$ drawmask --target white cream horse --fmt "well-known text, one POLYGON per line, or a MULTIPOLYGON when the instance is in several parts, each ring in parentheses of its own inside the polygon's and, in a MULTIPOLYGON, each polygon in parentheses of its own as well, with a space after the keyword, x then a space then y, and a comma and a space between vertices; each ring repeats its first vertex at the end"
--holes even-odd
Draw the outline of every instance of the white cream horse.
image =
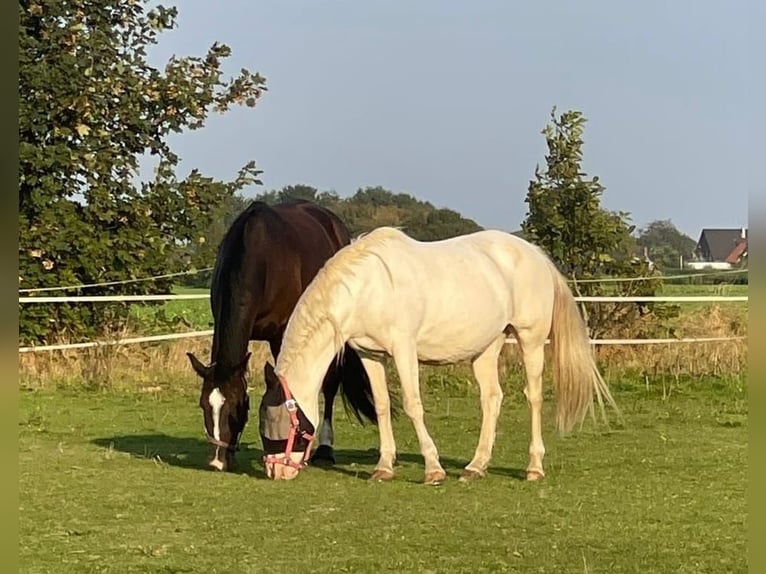
MULTIPOLYGON (((550 336, 552 347, 558 428, 566 432, 583 419, 597 395, 603 412, 604 399, 616 409, 615 403, 596 366, 585 327, 567 283, 543 251, 518 237, 499 231, 484 231, 436 242, 418 242, 397 229, 382 227, 364 235, 335 254, 324 266, 300 298, 289 321, 275 368, 266 367, 267 393, 272 393, 270 404, 279 405, 292 394, 300 415, 316 429, 319 422, 318 394, 329 363, 347 340, 352 347, 369 354, 363 361, 371 379, 380 435, 380 456, 372 478, 379 481, 393 478, 396 453, 383 360, 392 356, 400 378, 404 410, 413 423, 425 464, 425 484, 438 484, 446 478, 434 442, 426 429, 419 385, 419 363, 446 364, 469 360, 480 387, 482 419, 479 441, 473 458, 461 474, 461 480, 483 477, 490 461, 503 394, 498 379, 498 358, 508 333, 516 337, 521 349, 527 379, 524 391, 531 413, 531 436, 527 480, 543 478, 544 446, 541 427, 542 383, 545 340, 550 336)), ((304 452, 286 452, 283 446, 280 453, 268 453, 267 475, 273 478, 295 478, 304 452)), ((314 429, 299 431, 298 417, 293 417, 295 429, 309 439, 314 429)), ((280 417, 273 407, 262 411, 262 417, 280 417)), ((274 427, 278 420, 264 422, 274 427)))

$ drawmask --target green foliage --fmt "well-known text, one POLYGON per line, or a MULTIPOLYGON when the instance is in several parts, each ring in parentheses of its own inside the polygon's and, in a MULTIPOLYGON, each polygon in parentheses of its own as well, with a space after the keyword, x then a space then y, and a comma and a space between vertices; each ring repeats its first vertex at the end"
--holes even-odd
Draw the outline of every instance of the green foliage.
MULTIPOLYGON (((182 270, 193 263, 189 248, 202 240, 201 230, 205 230, 229 195, 258 179, 259 172, 252 162, 244 166, 233 181, 218 181, 194 171, 181 180, 174 173, 179 160, 166 141, 170 134, 201 128, 212 111, 224 113, 234 105, 254 106, 265 89, 265 79, 244 69, 234 78, 224 80, 222 66, 231 49, 215 42, 204 57, 172 58, 161 71, 146 62, 146 47, 157 42, 158 34, 175 26, 177 10, 160 6, 147 11, 144 0, 21 0, 19 6, 19 287, 28 288, 119 280, 182 270), (157 166, 153 179, 136 183, 139 158, 147 154, 155 158, 157 166)), ((125 314, 124 306, 26 305, 20 308, 20 338, 28 343, 83 335, 108 324, 115 329, 125 314)), ((166 291, 170 282, 155 282, 100 289, 88 293, 141 293, 166 291)))
MULTIPOLYGON (((192 269, 210 269, 214 264, 220 243, 228 229, 235 219, 247 206, 250 202, 237 193, 223 197, 221 202, 213 207, 210 215, 211 222, 197 240, 190 245, 188 254, 192 269)), ((182 283, 187 286, 196 287, 209 287, 212 274, 212 270, 206 270, 186 277, 182 283)))
POLYGON ((477 223, 450 209, 437 208, 429 202, 419 200, 409 194, 392 192, 379 186, 360 188, 352 197, 340 198, 335 192, 321 191, 306 185, 286 186, 278 191, 271 191, 261 195, 257 199, 272 203, 294 199, 307 199, 330 209, 342 218, 354 236, 381 226, 394 226, 401 227, 411 236, 420 240, 437 240, 477 231, 483 229, 477 223))
MULTIPOLYGON (((429 202, 419 200, 408 194, 392 192, 381 187, 370 187, 359 189, 352 197, 340 198, 334 191, 321 191, 309 185, 298 184, 264 192, 253 198, 271 205, 294 199, 302 199, 314 202, 333 211, 345 222, 353 236, 383 226, 401 227, 411 236, 420 240, 437 240, 477 231, 483 228, 474 221, 463 217, 458 212, 448 209, 435 207, 429 202)), ((214 221, 208 228, 205 242, 195 247, 192 259, 196 268, 205 268, 214 265, 216 249, 230 223, 250 202, 235 194, 231 200, 221 204, 214 221)), ((184 279, 183 284, 191 286, 209 286, 210 275, 206 273, 184 279)))
POLYGON ((650 223, 639 231, 637 245, 647 249, 649 258, 662 269, 676 269, 681 268, 681 257, 686 260, 691 258, 696 246, 696 241, 678 230, 669 218, 668 220, 657 220, 650 223))
MULTIPOLYGON (((653 295, 660 284, 655 280, 606 284, 588 281, 596 278, 650 276, 652 272, 647 262, 635 256, 636 245, 628 213, 607 211, 601 205, 601 197, 605 189, 597 176, 590 178, 582 171, 584 116, 580 111, 567 111, 557 117, 555 106, 551 113, 551 122, 541 131, 547 142, 546 169, 535 168, 535 179, 530 182, 526 199, 528 212, 521 229, 527 239, 545 249, 565 275, 573 280, 573 290, 579 296, 612 295, 653 295)), ((653 309, 652 305, 585 303, 581 307, 593 337, 617 336, 630 330, 636 337, 648 321, 642 319, 653 309)), ((673 315, 673 309, 653 306, 660 316, 673 315)))
POLYGON ((354 235, 369 231, 380 226, 392 226, 401 227, 408 234, 418 240, 438 240, 477 231, 483 228, 474 221, 463 217, 455 211, 444 208, 437 208, 430 202, 419 200, 409 194, 392 192, 381 187, 366 187, 357 191, 353 196, 340 202, 336 208, 338 214, 347 224, 354 235))
POLYGON ((292 200, 304 200, 313 202, 330 209, 342 200, 333 192, 322 192, 311 186, 303 184, 285 186, 279 190, 273 190, 259 194, 255 199, 259 200, 271 205, 292 200))

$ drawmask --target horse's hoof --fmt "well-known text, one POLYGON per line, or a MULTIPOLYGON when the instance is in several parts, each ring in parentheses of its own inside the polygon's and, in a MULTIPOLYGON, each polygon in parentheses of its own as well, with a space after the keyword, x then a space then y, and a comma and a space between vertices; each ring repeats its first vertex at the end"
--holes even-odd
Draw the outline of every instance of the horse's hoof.
POLYGON ((376 469, 373 473, 369 480, 369 481, 374 482, 388 482, 394 480, 394 474, 392 471, 381 469, 376 469))
POLYGON ((440 469, 428 472, 425 475, 424 484, 431 486, 437 486, 441 485, 445 481, 446 477, 445 471, 440 469))
POLYGON ((334 456, 334 452, 332 447, 328 445, 320 445, 315 452, 311 459, 311 464, 319 466, 334 465, 336 461, 334 456))
POLYGON ((537 481, 543 479, 545 475, 543 471, 539 470, 528 470, 526 473, 526 481, 537 481))
POLYGON ((483 478, 487 475, 484 471, 480 471, 466 468, 462 471, 458 481, 467 482, 483 478))

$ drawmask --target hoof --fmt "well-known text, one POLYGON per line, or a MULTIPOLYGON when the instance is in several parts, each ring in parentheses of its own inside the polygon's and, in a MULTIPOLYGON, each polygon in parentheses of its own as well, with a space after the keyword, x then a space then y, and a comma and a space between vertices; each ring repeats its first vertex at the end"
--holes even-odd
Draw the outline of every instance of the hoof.
POLYGON ((439 470, 430 471, 425 474, 424 484, 431 486, 437 486, 442 485, 446 478, 446 474, 444 470, 439 469, 439 470))
POLYGON ((462 471, 458 481, 465 482, 476 480, 483 478, 487 475, 485 472, 467 468, 462 471))
POLYGON ((369 480, 371 482, 388 482, 394 480, 394 474, 392 471, 380 469, 376 469, 373 473, 369 480))
POLYGON ((311 464, 319 466, 323 466, 334 465, 336 461, 334 456, 334 452, 332 447, 328 445, 320 445, 315 452, 311 459, 311 464))
POLYGON ((545 475, 543 471, 539 470, 527 470, 526 477, 526 481, 537 481, 543 479, 545 475))

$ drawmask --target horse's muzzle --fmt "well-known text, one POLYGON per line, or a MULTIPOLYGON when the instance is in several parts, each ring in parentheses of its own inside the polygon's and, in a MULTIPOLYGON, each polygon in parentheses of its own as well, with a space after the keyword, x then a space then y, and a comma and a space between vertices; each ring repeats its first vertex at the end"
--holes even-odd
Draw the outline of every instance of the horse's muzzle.
POLYGON ((304 465, 304 453, 300 452, 293 452, 290 456, 292 464, 286 461, 284 453, 265 457, 264 464, 266 476, 272 480, 293 480, 299 475, 300 471, 304 465))
POLYGON ((216 470, 224 472, 231 470, 234 464, 234 453, 230 450, 218 447, 213 447, 212 452, 208 461, 208 466, 216 470))

